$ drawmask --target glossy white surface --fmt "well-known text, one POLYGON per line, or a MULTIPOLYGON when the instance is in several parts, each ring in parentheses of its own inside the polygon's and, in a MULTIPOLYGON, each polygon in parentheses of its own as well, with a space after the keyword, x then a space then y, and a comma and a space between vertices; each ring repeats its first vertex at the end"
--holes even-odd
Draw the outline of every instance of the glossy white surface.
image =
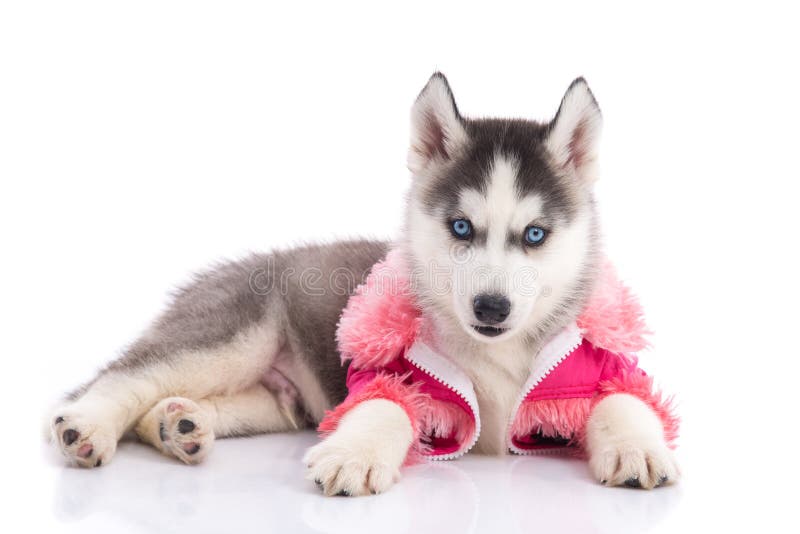
POLYGON ((304 480, 300 459, 305 448, 317 439, 311 431, 297 434, 221 440, 205 465, 190 467, 161 456, 148 447, 134 442, 123 443, 112 463, 102 469, 88 470, 61 467, 58 456, 47 451, 40 501, 44 503, 41 519, 65 532, 248 532, 397 533, 428 532, 486 532, 497 528, 504 532, 642 532, 658 525, 682 502, 682 486, 663 488, 653 492, 605 488, 591 480, 583 461, 554 456, 493 458, 468 455, 456 461, 427 463, 406 469, 400 482, 384 495, 358 498, 324 498, 312 483, 304 480))

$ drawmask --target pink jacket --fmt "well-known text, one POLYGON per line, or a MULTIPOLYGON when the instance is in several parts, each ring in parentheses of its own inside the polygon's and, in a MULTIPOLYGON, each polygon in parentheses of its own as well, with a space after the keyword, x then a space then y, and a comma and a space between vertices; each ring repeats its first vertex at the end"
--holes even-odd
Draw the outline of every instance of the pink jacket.
MULTIPOLYGON (((471 381, 455 363, 426 343, 426 325, 411 293, 405 267, 397 251, 373 267, 371 274, 351 298, 341 317, 337 337, 343 362, 350 362, 347 377, 348 395, 344 402, 327 414, 318 427, 323 436, 335 430, 342 417, 357 404, 369 399, 382 398, 394 401, 405 410, 411 421, 415 439, 408 461, 426 457, 433 459, 452 459, 464 454, 477 442, 480 431, 480 413, 471 381)), ((593 407, 600 400, 611 393, 629 393, 642 399, 662 421, 666 441, 672 446, 678 431, 678 419, 672 412, 671 401, 653 389, 652 379, 637 367, 637 359, 632 353, 644 348, 646 331, 639 304, 627 288, 620 283, 610 265, 606 265, 594 294, 578 321, 564 329, 547 342, 533 360, 533 367, 508 424, 508 449, 519 454, 565 450, 581 451, 586 423, 593 407)))

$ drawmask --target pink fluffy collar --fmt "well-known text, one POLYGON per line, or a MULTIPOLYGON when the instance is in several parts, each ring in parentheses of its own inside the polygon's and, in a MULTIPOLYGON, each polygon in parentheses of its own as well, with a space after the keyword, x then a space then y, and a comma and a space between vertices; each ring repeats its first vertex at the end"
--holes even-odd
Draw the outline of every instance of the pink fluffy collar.
MULTIPOLYGON (((390 251, 385 260, 376 264, 364 284, 359 286, 342 313, 337 332, 337 341, 343 361, 350 360, 359 368, 382 367, 406 352, 417 337, 423 322, 420 309, 416 306, 405 266, 399 250, 390 251)), ((617 353, 637 352, 648 345, 645 337, 648 333, 640 304, 629 288, 619 280, 613 267, 609 262, 605 262, 593 294, 577 322, 584 338, 595 346, 617 353)))

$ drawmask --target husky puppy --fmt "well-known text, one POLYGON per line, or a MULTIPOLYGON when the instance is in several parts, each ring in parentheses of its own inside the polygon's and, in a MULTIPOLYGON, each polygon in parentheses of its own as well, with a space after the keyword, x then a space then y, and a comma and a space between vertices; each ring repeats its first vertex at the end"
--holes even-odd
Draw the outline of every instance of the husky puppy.
MULTIPOLYGON (((217 438, 283 431, 318 425, 326 412, 344 400, 346 367, 342 366, 335 339, 337 322, 350 294, 392 247, 400 250, 414 270, 414 296, 443 344, 474 384, 483 424, 475 450, 486 454, 506 454, 506 423, 530 370, 531 358, 548 338, 575 320, 586 302, 598 272, 600 251, 593 193, 597 144, 602 122, 600 110, 585 80, 576 79, 566 92, 554 120, 545 124, 525 120, 467 119, 460 114, 445 76, 435 73, 414 103, 408 164, 413 176, 402 236, 394 243, 350 241, 256 255, 206 271, 176 294, 170 307, 129 347, 91 381, 72 393, 49 418, 53 441, 69 462, 82 467, 98 467, 112 461, 119 439, 129 430, 162 452, 191 465, 205 459, 217 438), (467 255, 453 254, 461 231, 472 233, 467 255), (546 247, 525 246, 532 227, 546 247), (537 273, 526 284, 512 283, 524 271, 537 273), (495 300, 478 305, 479 295, 493 294, 495 300)), ((389 400, 377 399, 360 403, 330 436, 308 452, 309 478, 319 481, 327 493, 382 492, 394 482, 411 444, 412 432, 406 412, 389 400)), ((655 467, 672 481, 679 474, 656 415, 641 401, 629 395, 611 395, 596 406, 587 425, 586 443, 594 476, 615 486, 637 476, 646 488, 658 484, 647 472, 655 467)))

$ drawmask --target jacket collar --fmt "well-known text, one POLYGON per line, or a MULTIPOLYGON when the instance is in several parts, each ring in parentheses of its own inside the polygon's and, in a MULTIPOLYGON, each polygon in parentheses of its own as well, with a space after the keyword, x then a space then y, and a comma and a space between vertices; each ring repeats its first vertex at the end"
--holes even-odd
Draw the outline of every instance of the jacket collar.
MULTIPOLYGON (((373 368, 383 366, 407 352, 416 341, 423 324, 422 314, 415 300, 407 266, 400 251, 396 249, 388 254, 385 260, 376 264, 363 284, 359 286, 343 311, 337 330, 337 342, 343 360, 351 360, 359 368, 373 368)), ((594 346, 616 352, 636 352, 648 345, 645 337, 648 333, 638 301, 633 294, 618 278, 614 269, 609 262, 604 262, 592 295, 576 322, 582 334, 594 346)))

